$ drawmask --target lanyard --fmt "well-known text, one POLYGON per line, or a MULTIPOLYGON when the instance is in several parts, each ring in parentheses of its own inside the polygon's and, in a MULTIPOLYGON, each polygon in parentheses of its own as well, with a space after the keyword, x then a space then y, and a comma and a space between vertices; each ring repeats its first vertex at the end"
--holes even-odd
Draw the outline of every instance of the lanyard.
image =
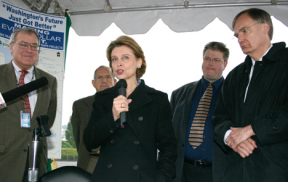
MULTIPOLYGON (((26 94, 22 96, 22 98, 24 102, 24 107, 25 111, 27 111, 26 108, 26 102, 28 98, 29 100, 29 98, 28 94, 26 94)), ((33 81, 35 74, 35 68, 34 68, 32 73, 32 77, 30 82, 33 81)), ((17 85, 19 88, 19 82, 16 78, 17 85)), ((20 79, 21 75, 20 75, 19 79, 20 79)), ((23 79, 25 79, 24 77, 23 79)))

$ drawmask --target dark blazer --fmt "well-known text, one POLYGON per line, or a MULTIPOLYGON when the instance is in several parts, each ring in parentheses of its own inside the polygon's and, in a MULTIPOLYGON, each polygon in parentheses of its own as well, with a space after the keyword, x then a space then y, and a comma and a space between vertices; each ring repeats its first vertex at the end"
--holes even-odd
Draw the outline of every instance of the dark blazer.
MULTIPOLYGON (((86 127, 90 118, 92 110, 92 106, 94 99, 94 95, 92 96, 86 97, 78 100, 73 103, 73 111, 71 119, 71 123, 73 128, 73 132, 74 138, 78 153, 78 159, 77 166, 85 170, 87 170, 88 163, 89 161, 90 153, 86 148, 83 141, 83 136, 84 130, 86 127)), ((98 147, 97 151, 95 148, 95 152, 100 150, 98 147)))
MULTIPOLYGON (((189 117, 193 98, 196 92, 198 86, 201 80, 199 81, 193 82, 185 85, 179 88, 172 93, 170 102, 173 116, 172 120, 175 134, 177 141, 177 148, 176 171, 176 177, 173 182, 181 182, 182 175, 184 162, 185 142, 186 138, 186 134, 189 117)), ((213 158, 212 166, 213 174, 213 178, 214 182, 220 182, 223 175, 224 170, 227 160, 226 155, 217 144, 213 142, 213 154, 212 158, 213 158)))
POLYGON ((101 146, 99 159, 92 177, 92 181, 135 182, 151 181, 152 182, 171 181, 175 174, 175 168, 174 164, 176 157, 176 141, 171 120, 171 111, 167 95, 150 87, 146 86, 143 80, 129 97, 133 100, 129 105, 129 110, 127 113, 127 121, 124 125, 124 129, 119 127, 120 118, 115 122, 112 113, 113 100, 119 95, 116 87, 109 88, 101 92, 96 93, 95 100, 93 104, 93 109, 89 123, 84 132, 84 142, 88 150, 101 146), (157 149, 160 150, 157 162, 157 149))
POLYGON ((288 181, 288 88, 288 50, 284 42, 274 44, 267 54, 262 59, 262 61, 256 61, 254 68, 253 73, 247 94, 245 104, 244 101, 245 92, 248 84, 252 62, 250 56, 246 57, 245 62, 239 65, 231 71, 224 82, 214 114, 213 121, 215 123, 214 134, 214 139, 222 148, 228 152, 228 162, 227 167, 222 181, 228 182, 233 181, 238 182, 255 182, 288 181), (256 143, 257 147, 252 154, 245 158, 243 158, 224 143, 224 136, 226 132, 231 127, 243 127, 251 125, 255 135, 251 137, 256 143))
MULTIPOLYGON (((31 122, 31 128, 20 128, 20 110, 25 110, 20 97, 7 103, 7 108, 0 110, 0 181, 18 182, 22 181, 26 162, 28 145, 29 142, 29 158, 30 162, 28 166, 32 167, 33 151, 32 142, 33 128, 38 128, 36 117, 42 115, 49 115, 49 126, 52 127, 55 118, 57 105, 57 95, 56 91, 57 87, 57 82, 55 77, 35 67, 35 73, 36 79, 45 76, 48 80, 49 84, 37 90, 38 95, 37 97, 37 101, 31 122)), ((4 93, 17 87, 16 77, 12 63, 11 61, 10 63, 0 66, 0 92, 4 93)), ((40 138, 36 166, 39 171, 39 177, 46 172, 47 162, 47 145, 46 138, 40 138)))

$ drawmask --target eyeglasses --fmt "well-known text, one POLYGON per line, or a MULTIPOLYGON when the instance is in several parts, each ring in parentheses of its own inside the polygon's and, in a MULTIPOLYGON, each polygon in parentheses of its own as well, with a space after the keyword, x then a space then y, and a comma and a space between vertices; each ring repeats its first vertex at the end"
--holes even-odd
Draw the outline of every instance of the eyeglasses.
POLYGON ((25 42, 21 41, 23 42, 14 42, 12 43, 16 43, 20 46, 18 47, 22 49, 27 49, 30 44, 31 50, 35 51, 39 51, 40 50, 40 46, 38 44, 34 43, 28 44, 30 43, 25 42))
POLYGON ((212 59, 208 57, 204 57, 204 59, 203 57, 204 61, 209 62, 211 62, 211 59, 213 63, 218 63, 222 61, 223 60, 221 60, 217 58, 212 59))
POLYGON ((257 23, 256 23, 250 26, 246 27, 245 27, 241 29, 240 30, 238 34, 236 32, 234 35, 236 38, 245 36, 249 31, 249 27, 250 28, 255 25, 259 23, 258 21, 257 23))

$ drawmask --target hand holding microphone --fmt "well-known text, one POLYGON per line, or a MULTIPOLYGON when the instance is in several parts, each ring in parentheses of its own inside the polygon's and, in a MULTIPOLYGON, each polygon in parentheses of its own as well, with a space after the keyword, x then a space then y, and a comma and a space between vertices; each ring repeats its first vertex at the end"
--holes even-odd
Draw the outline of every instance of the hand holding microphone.
POLYGON ((122 79, 117 82, 116 87, 118 90, 119 96, 114 99, 113 104, 112 110, 113 116, 115 121, 120 118, 121 124, 120 122, 120 126, 123 126, 123 122, 124 124, 126 121, 126 112, 129 111, 129 105, 132 101, 131 99, 127 99, 126 96, 126 91, 127 85, 126 80, 122 79))

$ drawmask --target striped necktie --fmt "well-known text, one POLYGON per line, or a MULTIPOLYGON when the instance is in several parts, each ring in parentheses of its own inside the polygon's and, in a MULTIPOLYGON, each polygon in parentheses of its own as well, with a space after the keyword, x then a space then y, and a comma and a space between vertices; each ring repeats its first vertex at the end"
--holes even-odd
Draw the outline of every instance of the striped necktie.
MULTIPOLYGON (((31 116, 31 109, 30 105, 29 98, 28 94, 26 94, 22 96, 22 101, 25 111, 30 113, 30 118, 31 116)), ((24 81, 24 79, 25 75, 29 72, 25 70, 22 70, 21 73, 22 73, 19 79, 19 86, 21 86, 25 84, 24 81)))
POLYGON ((203 136, 206 119, 208 114, 212 98, 213 91, 214 90, 210 82, 206 90, 201 98, 196 111, 191 127, 188 142, 189 140, 190 145, 195 149, 202 144, 203 140, 203 136))

